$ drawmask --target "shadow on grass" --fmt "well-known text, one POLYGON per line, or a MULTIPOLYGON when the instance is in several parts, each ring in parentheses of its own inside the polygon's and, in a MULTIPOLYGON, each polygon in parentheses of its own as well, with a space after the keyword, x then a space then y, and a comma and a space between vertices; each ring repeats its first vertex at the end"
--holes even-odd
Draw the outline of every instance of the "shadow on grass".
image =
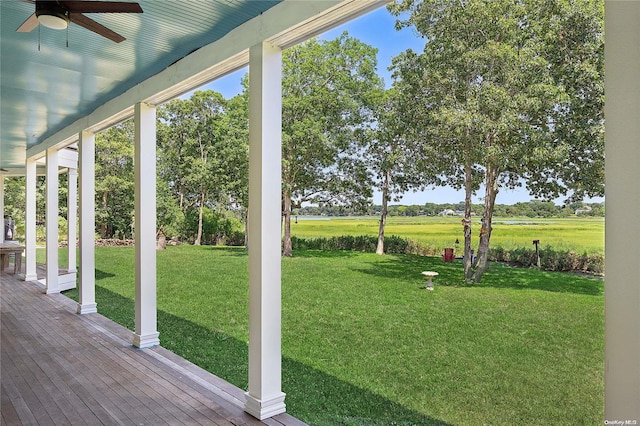
POLYGON ((238 256, 240 257, 247 256, 248 252, 244 246, 216 246, 210 245, 212 246, 205 246, 207 250, 215 251, 220 253, 224 253, 225 255, 234 256, 238 256))
MULTIPOLYGON (((389 279, 398 279, 415 283, 422 286, 426 285, 426 281, 421 272, 427 270, 437 271, 439 275, 435 280, 436 285, 454 287, 530 289, 561 293, 569 293, 598 296, 603 294, 604 285, 602 277, 592 276, 587 276, 571 273, 541 271, 536 269, 513 267, 499 263, 492 263, 489 269, 484 275, 480 284, 468 284, 464 282, 462 261, 457 260, 453 263, 445 263, 439 257, 408 255, 389 255, 381 256, 378 262, 368 262, 361 268, 353 268, 354 271, 389 279)), ((361 252, 341 250, 332 251, 316 250, 294 250, 294 257, 305 258, 356 258, 361 252)), ((242 247, 222 247, 211 246, 211 250, 222 252, 230 256, 247 256, 247 251, 242 247)))
POLYGON ((302 250, 298 249, 293 251, 293 257, 306 258, 352 258, 357 256, 362 253, 357 251, 339 250, 302 250))
MULTIPOLYGON (((293 257, 308 258, 349 258, 357 256, 362 252, 343 250, 337 250, 333 251, 327 250, 309 250, 297 249, 293 251, 293 257)), ((209 250, 214 251, 223 255, 238 257, 248 257, 248 251, 243 247, 219 246, 202 246, 209 250)))
POLYGON ((95 277, 96 281, 102 280, 103 279, 115 277, 115 274, 106 272, 96 269, 95 272, 95 277))
MULTIPOLYGON (((283 390, 286 394, 287 412, 312 425, 351 425, 355 426, 412 425, 445 425, 448 424, 412 410, 363 388, 348 383, 290 358, 284 357, 282 361, 283 379, 283 390)), ((247 389, 248 365, 248 348, 246 343, 220 332, 203 327, 190 321, 162 311, 158 311, 158 329, 162 346, 171 351, 242 389, 247 389)), ((97 285, 96 290, 96 300, 101 314, 130 329, 133 327, 134 309, 134 301, 97 285)))
POLYGON ((479 288, 493 287, 495 288, 532 289, 552 292, 569 293, 598 296, 603 294, 603 280, 599 277, 591 277, 568 273, 542 271, 530 268, 518 268, 496 263, 492 263, 489 269, 483 276, 480 284, 465 284, 463 274, 463 267, 461 261, 457 260, 453 263, 445 263, 438 257, 427 257, 412 255, 385 255, 380 261, 369 263, 369 267, 357 268, 355 271, 384 278, 404 280, 419 283, 427 281, 420 273, 427 270, 435 271, 440 274, 434 281, 436 285, 453 287, 460 286, 479 288))

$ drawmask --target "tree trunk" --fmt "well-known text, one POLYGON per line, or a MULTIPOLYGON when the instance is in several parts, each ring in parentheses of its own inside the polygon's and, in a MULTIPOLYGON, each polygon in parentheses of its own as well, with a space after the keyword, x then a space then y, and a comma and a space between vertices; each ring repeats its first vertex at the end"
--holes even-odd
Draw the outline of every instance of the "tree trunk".
POLYGON ((199 211, 198 228, 196 240, 194 241, 194 245, 199 246, 201 245, 203 230, 203 212, 204 208, 205 194, 201 192, 201 198, 200 202, 199 211))
POLYGON ((248 208, 246 208, 245 211, 245 221, 244 226, 245 230, 244 241, 245 250, 249 250, 249 228, 248 224, 249 218, 248 208))
POLYGON ((492 230, 492 219, 495 201, 498 191, 498 176, 497 172, 493 166, 487 166, 485 182, 486 186, 484 204, 484 210, 482 220, 482 227, 480 233, 478 252, 474 277, 474 282, 479 283, 483 274, 489 267, 488 259, 490 239, 492 230))
POLYGON ((390 182, 390 173, 388 169, 385 174, 385 178, 382 190, 382 208, 380 220, 379 225, 379 230, 376 254, 380 255, 384 255, 384 234, 387 216, 388 212, 387 208, 388 204, 388 194, 390 182))
MULTIPOLYGON (((100 232, 101 238, 105 239, 108 238, 107 233, 107 227, 105 223, 104 222, 100 224, 100 232)), ((106 212, 107 206, 108 193, 109 192, 105 191, 102 196, 102 206, 103 212, 106 212)))
POLYGON ((473 276, 471 249, 472 234, 471 223, 472 190, 472 171, 470 166, 465 165, 465 209, 464 216, 462 221, 464 234, 464 252, 463 261, 465 282, 471 283, 473 276))
POLYGON ((283 248, 282 255, 288 257, 292 257, 291 227, 291 195, 285 191, 283 194, 283 210, 284 232, 284 237, 283 248))

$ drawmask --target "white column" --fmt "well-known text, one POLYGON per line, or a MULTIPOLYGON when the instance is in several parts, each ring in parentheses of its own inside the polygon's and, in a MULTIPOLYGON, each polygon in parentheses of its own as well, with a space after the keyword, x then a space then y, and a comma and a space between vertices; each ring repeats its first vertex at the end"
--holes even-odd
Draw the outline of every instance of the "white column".
POLYGON ((33 281, 37 280, 36 263, 36 186, 37 174, 36 159, 26 159, 26 186, 25 190, 26 194, 25 231, 25 281, 33 281))
POLYGON ((95 297, 95 135, 90 132, 82 131, 79 138, 79 168, 80 172, 79 187, 80 222, 79 279, 77 314, 86 314, 98 312, 95 297))
POLYGON ((285 411, 285 395, 281 390, 281 237, 280 233, 281 203, 281 50, 267 43, 263 43, 250 48, 250 101, 249 112, 250 138, 249 181, 249 349, 249 387, 246 396, 245 411, 261 420, 285 411))
POLYGON ((67 267, 68 273, 72 273, 76 272, 76 245, 77 233, 76 229, 77 223, 77 188, 78 176, 77 169, 70 168, 67 173, 68 177, 67 218, 67 231, 68 253, 68 263, 67 267))
POLYGON ((628 424, 640 424, 640 287, 638 283, 638 260, 640 256, 640 222, 636 216, 640 208, 640 190, 637 185, 640 179, 640 75, 640 2, 626 1, 606 1, 605 6, 605 55, 606 177, 606 223, 605 240, 606 270, 605 301, 605 424, 617 421, 628 424))
POLYGON ((4 218, 5 214, 4 205, 4 176, 0 174, 0 223, 1 227, 0 238, 0 243, 4 243, 4 218))
POLYGON ((135 331, 133 345, 139 348, 151 347, 159 344, 157 328, 156 287, 156 250, 155 246, 156 220, 156 110, 154 106, 138 102, 135 106, 135 155, 134 159, 135 173, 135 249, 136 273, 135 284, 136 288, 135 309, 135 331))
POLYGON ((46 270, 46 294, 59 293, 58 280, 59 267, 58 242, 58 233, 59 229, 58 222, 58 200, 59 194, 58 155, 58 150, 54 148, 47 149, 46 166, 46 270))

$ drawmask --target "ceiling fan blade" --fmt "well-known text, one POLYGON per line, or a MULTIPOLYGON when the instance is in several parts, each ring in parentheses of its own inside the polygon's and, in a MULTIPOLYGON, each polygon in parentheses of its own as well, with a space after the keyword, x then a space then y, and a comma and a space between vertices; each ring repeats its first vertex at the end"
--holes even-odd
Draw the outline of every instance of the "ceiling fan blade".
POLYGON ((70 13, 70 21, 91 31, 117 43, 123 42, 126 38, 88 17, 80 13, 70 13))
POLYGON ((31 31, 38 26, 39 22, 34 12, 33 14, 28 17, 17 29, 16 31, 19 32, 29 32, 31 31))
POLYGON ((126 2, 104 1, 63 1, 58 2, 71 13, 143 13, 142 9, 138 3, 126 2))

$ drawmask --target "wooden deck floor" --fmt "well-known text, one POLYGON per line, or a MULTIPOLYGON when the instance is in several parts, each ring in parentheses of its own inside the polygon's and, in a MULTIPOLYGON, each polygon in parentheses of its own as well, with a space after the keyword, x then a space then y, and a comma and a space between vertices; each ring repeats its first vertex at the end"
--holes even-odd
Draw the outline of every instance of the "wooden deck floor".
POLYGON ((131 332, 98 314, 80 315, 75 314, 75 302, 60 294, 46 295, 37 283, 19 281, 11 274, 4 271, 0 277, 0 367, 1 425, 250 425, 305 425, 286 413, 261 422, 243 411, 244 392, 161 347, 138 350, 131 345, 131 332))

